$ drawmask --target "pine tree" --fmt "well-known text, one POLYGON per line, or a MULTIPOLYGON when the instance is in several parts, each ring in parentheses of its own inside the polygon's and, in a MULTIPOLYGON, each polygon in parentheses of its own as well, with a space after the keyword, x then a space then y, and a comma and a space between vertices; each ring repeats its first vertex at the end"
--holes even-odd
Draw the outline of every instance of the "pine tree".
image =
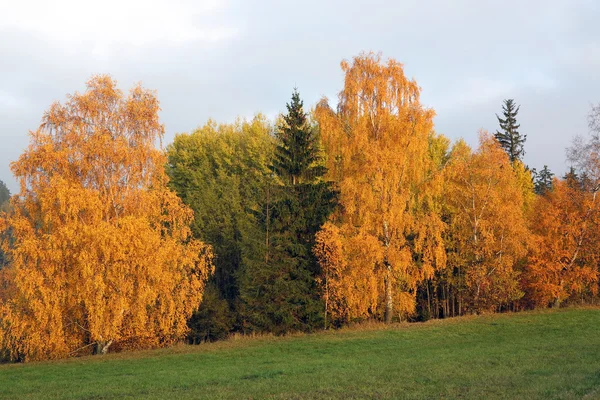
POLYGON ((503 132, 497 131, 494 136, 509 156, 512 163, 516 160, 521 160, 525 153, 524 148, 524 144, 526 140, 526 135, 519 132, 520 124, 517 124, 516 117, 521 107, 516 105, 513 99, 505 99, 503 106, 503 119, 496 114, 499 124, 503 132))
MULTIPOLYGON (((0 180, 0 213, 8 210, 10 197, 10 192, 4 182, 0 180)), ((4 231, 0 230, 0 269, 2 269, 4 265, 7 261, 5 257, 4 253, 2 249, 2 240, 9 240, 9 231, 4 231)))
POLYGON ((574 167, 570 167, 568 173, 567 171, 563 177, 563 180, 574 182, 578 182, 579 180, 579 176, 577 173, 577 172, 574 167))
MULTIPOLYGON (((308 258, 312 258, 312 247, 314 240, 314 236, 321 227, 335 207, 337 194, 331 183, 323 180, 327 171, 320 146, 318 127, 310 123, 297 89, 293 89, 292 102, 286 105, 288 113, 284 115, 276 133, 277 143, 272 169, 275 173, 284 183, 282 190, 282 199, 292 197, 299 207, 297 219, 294 223, 298 229, 297 234, 298 241, 304 246, 308 258)), ((311 270, 316 271, 317 262, 312 262, 311 270)))
POLYGON ((572 189, 579 190, 584 190, 584 185, 587 180, 585 173, 580 175, 575 168, 571 166, 569 170, 563 177, 568 187, 572 189))
POLYGON ((540 172, 534 171, 534 185, 536 194, 540 195, 544 195, 548 192, 553 190, 553 179, 554 175, 545 164, 543 168, 540 172))
POLYGON ((297 90, 287 106, 287 114, 283 116, 276 132, 277 144, 271 170, 281 183, 270 189, 269 212, 264 214, 263 225, 268 235, 266 242, 266 254, 243 271, 240 293, 243 305, 244 320, 249 330, 266 331, 281 333, 289 331, 309 331, 322 325, 323 307, 316 281, 319 271, 318 264, 311 250, 315 241, 315 235, 332 211, 336 203, 336 193, 329 182, 322 179, 326 171, 320 152, 317 127, 310 123, 297 90))
POLYGON ((0 211, 2 211, 6 206, 10 198, 10 192, 6 185, 3 181, 0 180, 0 211))
POLYGON ((320 153, 316 128, 310 125, 306 114, 303 109, 303 102, 300 98, 298 91, 294 89, 291 103, 286 104, 287 114, 283 116, 276 133, 278 143, 273 164, 273 170, 286 184, 294 186, 302 183, 315 181, 322 177, 325 173, 323 166, 319 165, 320 153))

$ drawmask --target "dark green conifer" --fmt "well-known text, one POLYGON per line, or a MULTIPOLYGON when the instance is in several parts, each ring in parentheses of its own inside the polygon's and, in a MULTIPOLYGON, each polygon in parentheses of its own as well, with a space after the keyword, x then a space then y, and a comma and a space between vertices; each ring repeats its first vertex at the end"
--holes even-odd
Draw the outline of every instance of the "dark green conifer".
POLYGON ((504 118, 502 118, 496 114, 498 120, 502 131, 497 131, 494 136, 509 156, 511 161, 521 160, 525 153, 524 148, 524 144, 526 140, 526 135, 519 132, 520 124, 517 124, 516 118, 520 108, 521 107, 516 105, 513 99, 505 99, 503 106, 503 114, 504 118))
POLYGON ((287 106, 287 114, 283 116, 276 133, 277 144, 271 169, 282 184, 270 188, 270 202, 265 204, 265 210, 269 205, 269 212, 264 213, 262 223, 267 234, 266 256, 245 269, 242 280, 241 295, 245 323, 249 330, 266 331, 281 333, 292 331, 309 331, 322 325, 322 305, 315 279, 320 269, 312 252, 315 235, 335 207, 337 194, 329 182, 323 180, 326 170, 322 161, 317 127, 309 121, 298 92, 294 90, 291 101, 287 106))
POLYGON ((325 169, 320 163, 320 153, 317 128, 309 123, 307 115, 303 109, 303 103, 296 89, 294 89, 291 103, 286 104, 287 114, 282 116, 282 121, 279 125, 276 134, 278 142, 273 163, 273 170, 287 186, 294 186, 305 183, 311 183, 325 175, 325 169))
POLYGON ((554 175, 545 164, 543 168, 540 172, 534 171, 534 184, 535 192, 539 195, 543 195, 548 192, 553 190, 553 179, 554 175))
MULTIPOLYGON (((9 201, 11 196, 9 190, 3 181, 0 180, 0 213, 3 211, 8 211, 9 205, 9 201)), ((8 240, 9 236, 9 232, 4 232, 0 231, 0 269, 2 269, 4 265, 7 261, 2 250, 2 246, 1 245, 3 240, 8 240)))
POLYGON ((10 192, 8 188, 4 182, 0 180, 0 209, 1 211, 3 205, 9 201, 10 197, 10 192))

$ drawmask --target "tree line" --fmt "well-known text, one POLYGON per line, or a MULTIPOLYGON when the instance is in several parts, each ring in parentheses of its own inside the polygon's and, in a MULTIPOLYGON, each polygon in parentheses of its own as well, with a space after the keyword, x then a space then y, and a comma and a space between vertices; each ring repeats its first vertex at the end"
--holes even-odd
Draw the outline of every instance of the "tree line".
POLYGON ((418 83, 406 77, 401 64, 370 52, 341 63, 345 78, 337 106, 324 98, 308 111, 295 89, 285 112, 274 122, 259 114, 253 119, 221 124, 211 120, 191 133, 178 134, 163 152, 154 145, 165 133, 159 121, 157 95, 138 86, 125 96, 109 76, 92 77, 85 93, 70 96, 65 105, 55 103, 45 115, 39 130, 32 132, 30 146, 11 167, 21 186, 0 219, 3 252, 0 276, 0 349, 11 360, 31 360, 165 345, 185 339, 192 343, 221 339, 232 333, 282 333, 333 328, 364 320, 413 321, 481 313, 596 302, 598 293, 599 260, 597 191, 600 174, 600 112, 594 107, 590 117, 590 137, 576 139, 567 154, 573 168, 560 180, 545 166, 538 172, 522 163, 526 139, 517 121, 519 106, 511 99, 505 100, 495 135, 481 130, 477 149, 460 140, 454 143, 434 130, 435 111, 422 105, 418 83))

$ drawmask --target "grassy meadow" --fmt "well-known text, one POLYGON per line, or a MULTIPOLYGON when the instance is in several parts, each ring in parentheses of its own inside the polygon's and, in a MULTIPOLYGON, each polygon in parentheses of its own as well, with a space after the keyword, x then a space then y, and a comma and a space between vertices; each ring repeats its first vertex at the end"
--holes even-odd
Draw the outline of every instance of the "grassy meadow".
POLYGON ((308 335, 244 338, 197 346, 179 346, 172 348, 39 363, 0 365, 0 399, 164 399, 382 399, 413 398, 600 399, 600 308, 573 308, 566 309, 466 317, 412 324, 368 325, 308 335))

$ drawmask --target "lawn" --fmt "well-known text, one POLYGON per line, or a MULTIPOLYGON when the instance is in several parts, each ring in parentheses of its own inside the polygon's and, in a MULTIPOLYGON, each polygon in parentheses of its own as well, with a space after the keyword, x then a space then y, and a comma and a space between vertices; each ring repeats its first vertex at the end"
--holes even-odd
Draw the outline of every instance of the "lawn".
POLYGON ((389 327, 369 326, 284 338, 247 338, 197 346, 179 346, 174 348, 49 362, 0 366, 0 399, 131 399, 136 398, 167 399, 310 399, 415 398, 600 399, 600 308, 575 308, 567 309, 461 318, 416 324, 400 324, 389 327))

